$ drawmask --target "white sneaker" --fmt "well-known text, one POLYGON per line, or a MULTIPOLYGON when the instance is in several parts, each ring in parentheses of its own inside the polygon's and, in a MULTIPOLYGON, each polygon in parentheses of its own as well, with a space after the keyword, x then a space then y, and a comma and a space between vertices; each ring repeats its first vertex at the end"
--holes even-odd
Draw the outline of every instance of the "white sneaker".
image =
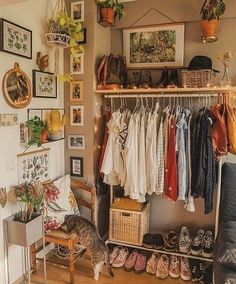
POLYGON ((191 240, 189 232, 190 231, 186 228, 188 227, 183 226, 181 229, 181 231, 179 241, 179 251, 185 253, 187 253, 189 251, 191 244, 191 240))

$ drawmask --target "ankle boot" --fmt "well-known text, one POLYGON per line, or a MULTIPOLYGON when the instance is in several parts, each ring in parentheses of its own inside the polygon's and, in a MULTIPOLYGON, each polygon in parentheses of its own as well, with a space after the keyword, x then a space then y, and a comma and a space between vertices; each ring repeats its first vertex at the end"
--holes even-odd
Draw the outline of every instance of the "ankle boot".
POLYGON ((135 72, 132 72, 133 77, 133 81, 131 84, 130 83, 128 87, 129 89, 133 89, 140 88, 141 87, 142 79, 142 71, 134 71, 135 72))
POLYGON ((168 79, 167 88, 175 88, 179 86, 178 72, 177 69, 171 69, 170 71, 169 69, 169 74, 168 79))
POLYGON ((167 67, 165 67, 162 72, 161 75, 161 77, 156 86, 158 88, 164 88, 166 87, 169 80, 168 79, 168 71, 167 67))
POLYGON ((151 71, 146 71, 148 70, 144 71, 142 78, 142 82, 141 87, 146 89, 154 87, 153 86, 152 78, 151 73, 151 71))

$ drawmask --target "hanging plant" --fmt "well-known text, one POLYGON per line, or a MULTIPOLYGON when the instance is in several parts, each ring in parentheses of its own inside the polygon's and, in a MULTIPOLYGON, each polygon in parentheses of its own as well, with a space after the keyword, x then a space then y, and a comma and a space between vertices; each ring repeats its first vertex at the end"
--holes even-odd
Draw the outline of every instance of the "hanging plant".
MULTIPOLYGON (((84 37, 83 29, 81 24, 78 20, 74 20, 74 19, 68 16, 64 0, 58 0, 57 4, 54 11, 52 18, 48 19, 48 24, 46 29, 45 38, 48 45, 57 48, 55 52, 55 73, 59 74, 58 70, 58 48, 70 48, 70 53, 71 51, 72 56, 78 53, 84 53, 84 48, 79 42, 83 41, 84 37)), ((67 81, 68 74, 62 74, 61 77, 64 78, 64 81, 67 81)))
POLYGON ((34 117, 30 119, 26 122, 26 126, 30 129, 31 135, 30 140, 29 138, 28 145, 30 146, 36 143, 39 148, 42 144, 42 131, 46 126, 46 125, 38 116, 34 116, 34 117))

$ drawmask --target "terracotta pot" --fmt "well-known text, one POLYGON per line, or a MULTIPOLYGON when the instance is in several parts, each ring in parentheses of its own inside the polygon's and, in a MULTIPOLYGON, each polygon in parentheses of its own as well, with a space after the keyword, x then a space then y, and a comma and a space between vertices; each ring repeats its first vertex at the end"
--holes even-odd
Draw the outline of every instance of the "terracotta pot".
POLYGON ((207 38, 210 37, 215 37, 216 39, 217 30, 219 22, 219 20, 215 19, 209 21, 207 20, 202 20, 201 22, 202 36, 207 38))
POLYGON ((101 8, 100 10, 100 14, 101 20, 102 22, 106 22, 111 25, 114 25, 114 21, 116 13, 115 12, 113 8, 101 8))
POLYGON ((48 132, 46 128, 44 128, 41 133, 42 144, 43 143, 48 142, 48 132))

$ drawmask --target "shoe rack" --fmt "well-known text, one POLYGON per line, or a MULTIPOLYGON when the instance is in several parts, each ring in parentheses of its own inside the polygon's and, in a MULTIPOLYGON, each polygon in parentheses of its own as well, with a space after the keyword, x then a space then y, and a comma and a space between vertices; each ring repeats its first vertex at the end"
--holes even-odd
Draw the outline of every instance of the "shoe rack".
MULTIPOLYGON (((138 98, 142 97, 157 98, 172 98, 170 97, 198 98, 200 97, 205 98, 218 97, 222 93, 226 93, 230 94, 236 92, 236 86, 232 87, 228 87, 202 88, 182 88, 160 89, 131 89, 109 90, 94 90, 95 94, 104 96, 103 97, 111 100, 111 105, 113 108, 113 99, 118 98, 138 98)), ((192 259, 196 259, 213 263, 213 258, 207 258, 203 256, 194 256, 196 255, 182 253, 178 251, 167 251, 163 249, 146 248, 146 247, 130 244, 113 241, 108 239, 107 244, 111 244, 130 247, 148 251, 161 253, 163 254, 180 256, 186 257, 192 259)), ((216 194, 216 202, 215 225, 214 223, 215 231, 215 239, 218 233, 219 211, 220 204, 221 190, 221 174, 222 160, 219 160, 218 175, 216 194)), ((110 197, 111 205, 113 202, 113 186, 110 186, 110 197)))

